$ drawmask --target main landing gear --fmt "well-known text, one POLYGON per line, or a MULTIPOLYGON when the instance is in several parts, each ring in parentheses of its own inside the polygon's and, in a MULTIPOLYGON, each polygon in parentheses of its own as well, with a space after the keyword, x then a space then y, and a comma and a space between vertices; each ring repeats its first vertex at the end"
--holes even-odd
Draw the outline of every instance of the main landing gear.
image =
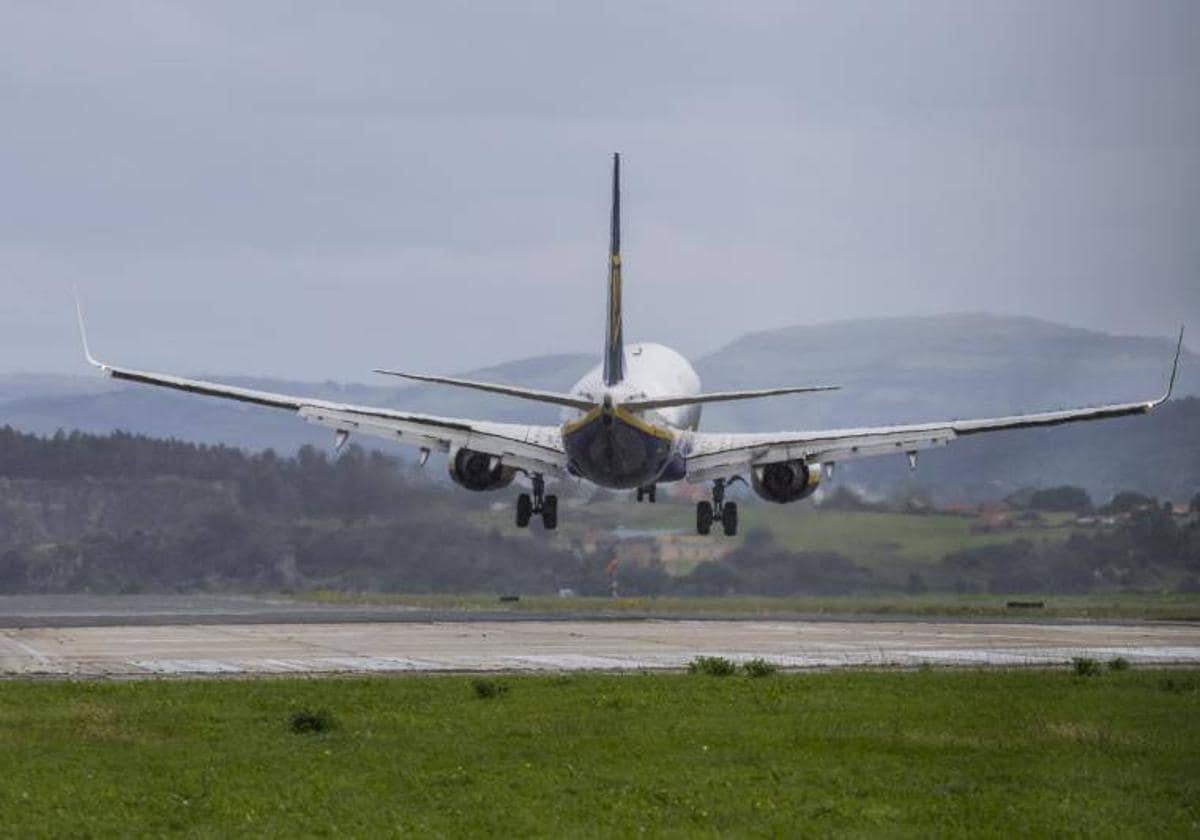
POLYGON ((697 503, 696 512, 696 525, 697 533, 701 535, 709 535, 714 521, 719 521, 726 536, 736 536, 738 525, 738 505, 734 502, 728 502, 724 501, 725 487, 725 479, 718 479, 713 482, 712 502, 704 501, 697 503))
POLYGON ((528 526, 533 515, 541 515, 543 525, 546 530, 555 530, 557 526, 557 495, 544 495, 544 477, 540 474, 532 474, 532 495, 524 493, 518 495, 516 507, 516 526, 523 529, 528 526))
POLYGON ((637 502, 647 501, 652 504, 656 502, 656 484, 651 484, 647 486, 637 488, 636 495, 637 502))

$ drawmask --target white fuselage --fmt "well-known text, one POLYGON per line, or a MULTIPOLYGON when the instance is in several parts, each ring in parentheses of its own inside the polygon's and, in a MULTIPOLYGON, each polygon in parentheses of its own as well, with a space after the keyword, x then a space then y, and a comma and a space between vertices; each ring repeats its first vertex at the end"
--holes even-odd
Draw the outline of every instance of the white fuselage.
MULTIPOLYGON (((653 343, 636 343, 624 347, 625 368, 623 381, 615 386, 604 386, 601 364, 592 368, 572 387, 570 393, 601 404, 608 394, 617 405, 628 400, 673 396, 690 396, 700 394, 701 383, 698 375, 684 356, 664 345, 653 343)), ((700 423, 701 405, 688 405, 645 412, 644 416, 648 422, 678 430, 696 430, 700 423)), ((584 412, 568 408, 563 413, 563 421, 568 422, 579 418, 584 412)))

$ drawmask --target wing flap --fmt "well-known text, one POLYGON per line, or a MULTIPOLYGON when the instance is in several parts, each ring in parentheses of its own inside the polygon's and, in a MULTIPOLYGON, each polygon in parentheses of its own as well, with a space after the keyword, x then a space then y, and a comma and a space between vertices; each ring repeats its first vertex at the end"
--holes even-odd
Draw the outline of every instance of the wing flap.
POLYGON ((347 407, 340 409, 316 406, 301 406, 299 415, 309 422, 338 431, 362 434, 393 440, 407 445, 445 452, 457 447, 468 448, 499 457, 508 466, 533 472, 549 473, 561 477, 566 475, 566 461, 557 427, 462 421, 418 415, 405 415, 395 412, 378 412, 347 407))
POLYGON ((788 434, 713 435, 698 433, 693 438, 693 454, 687 458, 687 473, 689 481, 700 481, 720 477, 727 477, 754 466, 793 460, 802 460, 812 463, 825 463, 890 454, 902 454, 946 445, 958 435, 947 425, 922 425, 906 429, 898 428, 890 430, 854 429, 825 432, 797 432, 788 434))

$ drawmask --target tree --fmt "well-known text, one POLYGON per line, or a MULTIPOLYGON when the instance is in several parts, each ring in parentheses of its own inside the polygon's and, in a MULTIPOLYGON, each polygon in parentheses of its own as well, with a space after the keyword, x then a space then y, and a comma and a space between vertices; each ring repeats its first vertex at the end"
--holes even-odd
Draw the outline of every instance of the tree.
POLYGON ((1030 498, 1029 508, 1033 510, 1048 512, 1067 512, 1080 514, 1091 512, 1093 508, 1092 500, 1083 488, 1066 485, 1035 491, 1030 498))
POLYGON ((1137 492, 1129 491, 1122 491, 1117 493, 1109 503, 1104 508, 1105 512, 1117 514, 1128 513, 1138 510, 1156 506, 1157 502, 1154 498, 1137 492))

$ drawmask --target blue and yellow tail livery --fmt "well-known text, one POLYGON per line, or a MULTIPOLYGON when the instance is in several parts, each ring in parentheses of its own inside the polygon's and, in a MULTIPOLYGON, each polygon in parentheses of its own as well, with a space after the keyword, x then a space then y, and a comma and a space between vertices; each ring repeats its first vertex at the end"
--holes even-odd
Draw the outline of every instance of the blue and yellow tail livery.
POLYGON ((624 377, 624 360, 621 299, 622 295, 622 279, 620 237, 620 154, 615 152, 613 160, 612 201, 611 210, 607 325, 603 366, 604 385, 612 386, 620 383, 624 377))

